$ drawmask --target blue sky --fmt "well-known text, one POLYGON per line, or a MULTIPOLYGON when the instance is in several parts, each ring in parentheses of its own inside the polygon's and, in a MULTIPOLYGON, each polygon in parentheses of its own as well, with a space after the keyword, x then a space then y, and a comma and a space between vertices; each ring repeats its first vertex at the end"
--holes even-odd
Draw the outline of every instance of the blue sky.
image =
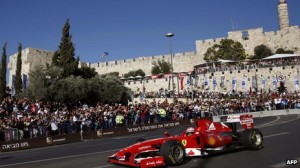
MULTIPOLYGON (((24 48, 30 47, 43 49, 53 51, 57 49, 60 41, 62 28, 67 18, 70 18, 71 32, 76 49, 75 53, 82 61, 95 63, 101 61, 101 56, 104 52, 108 52, 109 54, 105 61, 118 60, 143 56, 151 56, 165 54, 169 54, 169 42, 165 34, 172 31, 175 35, 173 38, 173 48, 174 52, 182 52, 195 51, 195 41, 212 38, 225 37, 228 31, 232 31, 232 23, 234 23, 237 30, 261 27, 266 31, 273 31, 278 30, 277 5, 277 0, 162 0, 54 0, 0 0, 0 43, 1 49, 6 40, 8 43, 7 50, 7 54, 10 55, 17 52, 18 43, 21 42, 24 48)), ((290 25, 300 25, 300 0, 288 0, 289 13, 290 17, 290 25)))

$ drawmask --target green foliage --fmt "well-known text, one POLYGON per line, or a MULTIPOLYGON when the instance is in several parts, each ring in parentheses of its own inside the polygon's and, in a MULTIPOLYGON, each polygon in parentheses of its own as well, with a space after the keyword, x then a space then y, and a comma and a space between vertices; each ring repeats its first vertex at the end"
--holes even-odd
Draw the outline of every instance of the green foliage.
POLYGON ((6 50, 7 42, 6 42, 3 47, 1 62, 0 77, 0 101, 1 103, 3 99, 6 95, 6 77, 7 65, 6 63, 7 59, 6 50))
POLYGON ((95 68, 91 68, 85 65, 82 66, 82 67, 78 69, 76 74, 77 76, 81 76, 82 78, 87 79, 95 77, 98 73, 97 73, 95 68))
POLYGON ((16 69, 16 73, 15 86, 16 94, 20 94, 22 91, 22 78, 21 74, 22 62, 22 45, 20 42, 18 48, 17 62, 16 69))
POLYGON ((29 87, 27 89, 26 96, 31 99, 41 99, 61 102, 64 103, 73 104, 79 101, 84 102, 95 104, 97 102, 109 103, 120 102, 127 102, 130 96, 130 90, 124 86, 118 77, 118 73, 111 73, 104 76, 96 75, 93 77, 85 79, 80 76, 74 76, 72 75, 66 78, 60 78, 63 71, 61 68, 54 66, 48 68, 42 65, 38 65, 30 71, 29 76, 31 80, 29 87))
POLYGON ((59 47, 59 48, 54 54, 52 60, 52 64, 53 66, 57 66, 63 69, 62 77, 67 77, 76 73, 78 68, 79 58, 75 59, 75 50, 74 45, 72 41, 72 37, 69 32, 70 30, 70 28, 69 19, 67 19, 63 28, 62 33, 61 41, 59 47))
POLYGON ((254 54, 256 54, 252 57, 250 58, 253 59, 262 59, 264 58, 272 55, 271 49, 265 45, 263 43, 262 45, 256 46, 254 49, 254 54))
POLYGON ((106 77, 102 79, 103 83, 101 90, 102 90, 100 95, 101 99, 101 102, 106 103, 111 103, 120 102, 124 103, 127 102, 130 97, 130 89, 126 88, 118 77, 114 76, 106 76, 106 77))
POLYGON ((119 72, 109 72, 111 73, 102 74, 101 77, 104 78, 107 76, 113 76, 118 77, 119 76, 119 72))
POLYGON ((282 48, 278 48, 275 53, 278 54, 294 54, 294 51, 290 50, 286 50, 282 48))
POLYGON ((163 58, 162 60, 159 60, 152 62, 152 66, 153 64, 151 71, 152 75, 156 75, 162 73, 162 74, 166 74, 171 73, 172 67, 171 63, 166 62, 163 58))
POLYGON ((204 55, 204 60, 210 62, 208 61, 214 62, 212 61, 217 61, 218 59, 217 52, 217 48, 216 50, 217 46, 218 45, 215 45, 207 49, 206 53, 204 55))
POLYGON ((45 99, 47 96, 47 88, 48 82, 50 82, 51 77, 49 76, 47 76, 47 72, 46 68, 42 65, 37 65, 29 72, 30 84, 26 90, 26 97, 27 97, 32 100, 36 100, 45 99))
POLYGON ((245 50, 240 42, 234 41, 230 39, 222 39, 220 42, 220 44, 216 44, 209 48, 208 49, 204 55, 204 60, 207 61, 216 61, 219 59, 232 60, 236 61, 240 60, 244 60, 246 57, 246 55, 245 50))
POLYGON ((144 77, 145 76, 145 72, 141 69, 139 69, 135 71, 129 71, 128 73, 124 74, 124 77, 127 78, 131 76, 133 77, 137 76, 141 76, 144 77))
POLYGON ((86 80, 79 76, 75 77, 76 76, 70 76, 66 78, 65 78, 55 81, 49 86, 48 90, 50 99, 53 100, 60 102, 67 103, 74 103, 87 98, 89 87, 87 84, 86 80))

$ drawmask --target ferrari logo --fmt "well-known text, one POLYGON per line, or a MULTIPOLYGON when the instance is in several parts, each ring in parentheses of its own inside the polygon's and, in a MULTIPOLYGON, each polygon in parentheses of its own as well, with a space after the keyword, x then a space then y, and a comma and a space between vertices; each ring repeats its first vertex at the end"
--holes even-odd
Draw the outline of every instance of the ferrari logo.
POLYGON ((184 139, 181 141, 183 146, 186 146, 187 145, 187 141, 188 140, 184 139))

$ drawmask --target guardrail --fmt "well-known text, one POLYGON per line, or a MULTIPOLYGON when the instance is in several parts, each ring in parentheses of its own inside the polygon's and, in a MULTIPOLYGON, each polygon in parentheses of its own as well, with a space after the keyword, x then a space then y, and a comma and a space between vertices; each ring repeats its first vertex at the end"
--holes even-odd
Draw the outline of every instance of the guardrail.
MULTIPOLYGON (((96 130, 98 131, 84 132, 56 136, 52 136, 44 138, 40 138, 20 140, 16 140, 0 142, 0 152, 6 152, 20 150, 35 148, 63 144, 83 141, 86 140, 103 138, 104 137, 119 136, 136 133, 150 131, 162 128, 172 128, 180 126, 189 125, 191 124, 190 120, 178 120, 176 121, 167 122, 163 123, 149 124, 130 127, 125 127, 108 129, 96 130)), ((271 116, 285 115, 296 114, 300 114, 300 109, 288 109, 284 110, 276 110, 272 111, 252 112, 248 114, 252 114, 254 118, 257 118, 271 116)), ((212 116, 214 121, 219 122, 221 116, 212 116)), ((247 114, 247 113, 238 113, 241 114, 247 114)), ((237 114, 229 114, 232 115, 239 115, 237 114)), ((227 115, 222 115, 223 117, 227 115)))
POLYGON ((225 116, 235 115, 244 114, 252 114, 254 118, 258 118, 272 116, 286 115, 295 114, 300 114, 300 109, 286 109, 284 110, 279 110, 263 111, 257 112, 243 113, 233 114, 225 115, 213 116, 213 121, 218 122, 220 122, 220 117, 225 116))
POLYGON ((83 132, 71 134, 61 135, 55 136, 51 136, 44 138, 27 139, 21 140, 16 140, 0 142, 0 152, 6 152, 20 150, 42 147, 69 143, 78 142, 86 140, 103 138, 104 137, 119 136, 131 134, 141 132, 145 132, 155 130, 162 128, 172 128, 185 125, 190 125, 190 120, 176 120, 178 121, 173 121, 161 123, 141 125, 137 126, 127 127, 114 128, 108 129, 103 129, 95 131, 87 132, 83 132))

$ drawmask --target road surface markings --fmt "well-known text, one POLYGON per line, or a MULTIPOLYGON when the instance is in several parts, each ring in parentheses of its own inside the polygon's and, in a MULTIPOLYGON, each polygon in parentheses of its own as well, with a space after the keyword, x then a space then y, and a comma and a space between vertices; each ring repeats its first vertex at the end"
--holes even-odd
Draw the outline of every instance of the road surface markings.
POLYGON ((125 139, 132 138, 141 137, 145 137, 146 135, 147 134, 142 134, 140 135, 127 136, 115 137, 111 138, 114 139, 125 139))
POLYGON ((99 166, 93 168, 103 168, 115 166, 116 165, 102 165, 104 166, 99 166))
POLYGON ((263 137, 266 138, 277 136, 288 134, 291 132, 281 132, 283 133, 279 133, 265 136, 263 137))
POLYGON ((72 158, 77 157, 87 156, 91 155, 100 154, 106 153, 113 152, 120 150, 121 149, 113 149, 115 150, 110 150, 98 152, 89 153, 85 154, 72 155, 63 157, 59 157, 46 159, 37 160, 33 161, 23 162, 11 164, 1 165, 0 166, 1 167, 15 166, 20 165, 35 163, 50 161, 57 160, 72 158))

